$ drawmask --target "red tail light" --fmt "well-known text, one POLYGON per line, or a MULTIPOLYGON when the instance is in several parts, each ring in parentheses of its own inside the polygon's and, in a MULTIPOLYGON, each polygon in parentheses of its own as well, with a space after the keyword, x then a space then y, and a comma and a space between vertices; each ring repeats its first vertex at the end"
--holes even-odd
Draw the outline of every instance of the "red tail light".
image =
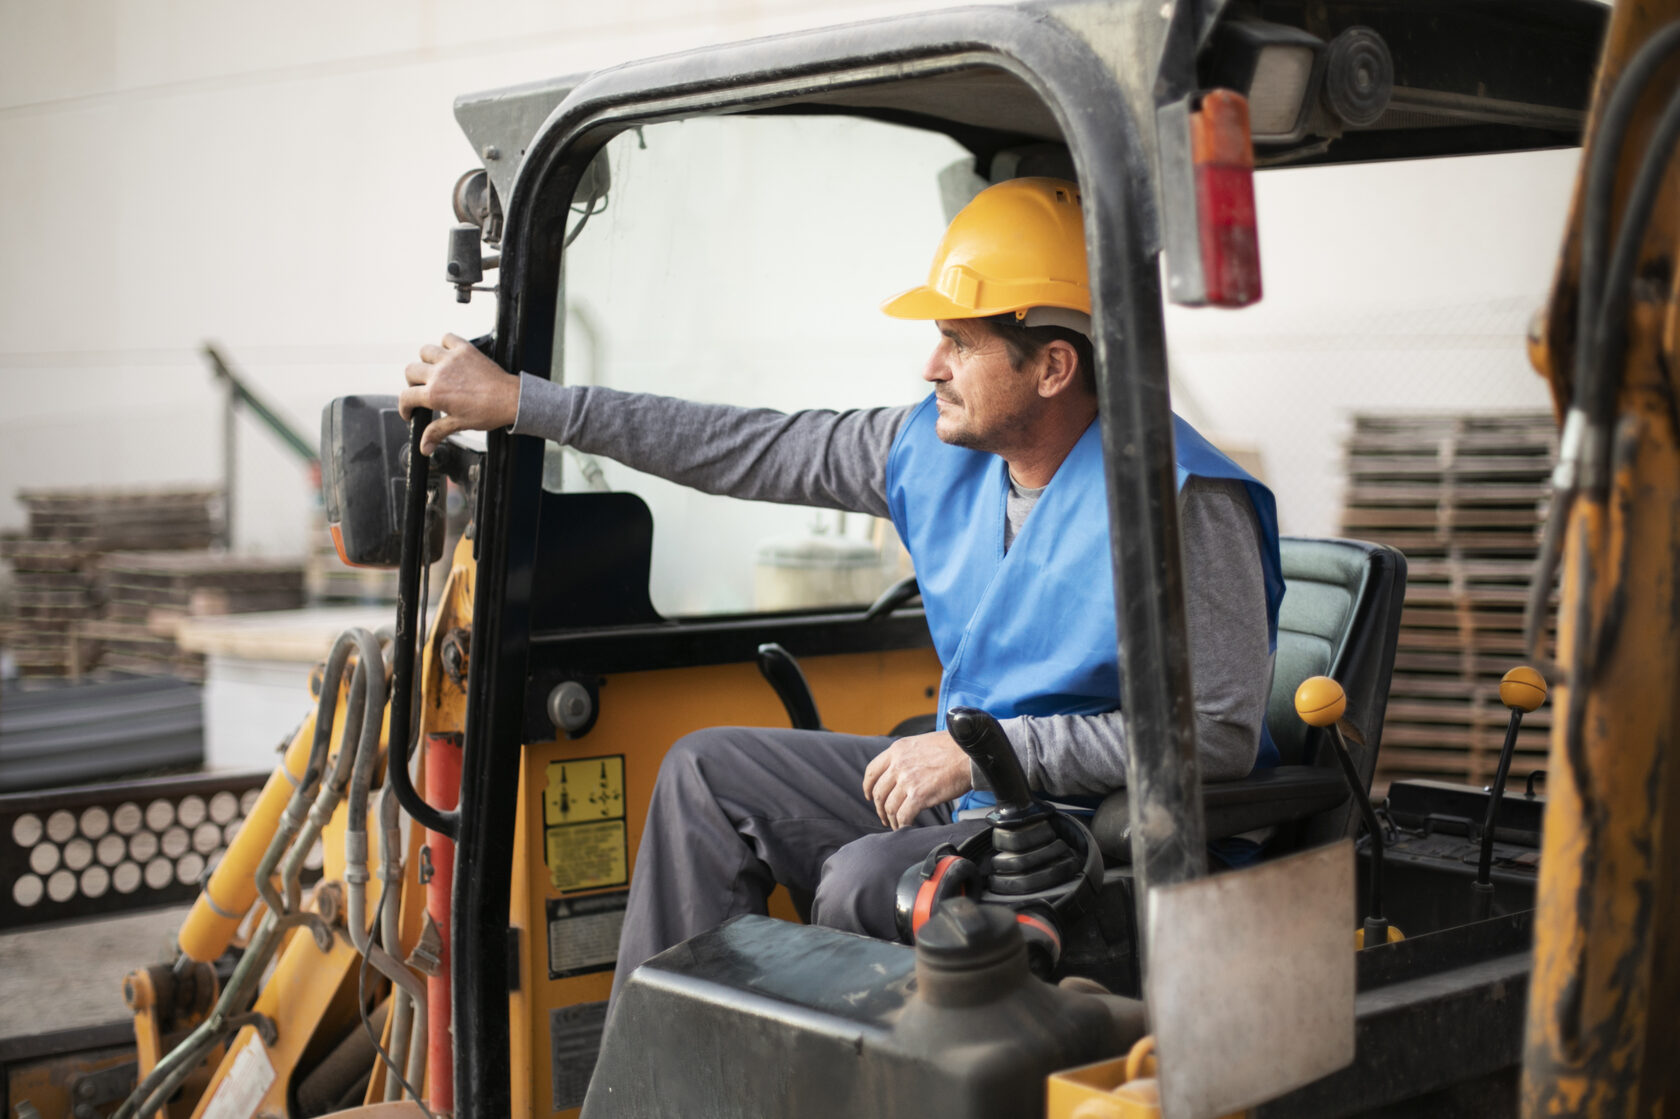
POLYGON ((1227 89, 1207 92, 1191 119, 1191 152, 1194 165, 1201 252, 1208 304, 1232 308, 1250 305, 1261 299, 1262 291, 1253 184, 1253 158, 1247 99, 1227 89))

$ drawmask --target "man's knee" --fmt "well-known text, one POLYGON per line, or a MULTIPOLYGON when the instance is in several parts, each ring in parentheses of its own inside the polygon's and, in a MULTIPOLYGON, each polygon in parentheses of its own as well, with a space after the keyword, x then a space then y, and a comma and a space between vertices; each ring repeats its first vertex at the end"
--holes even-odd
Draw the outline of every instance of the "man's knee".
POLYGON ((719 769, 719 762, 738 752, 738 745, 730 727, 709 727, 686 734, 672 745, 662 760, 656 784, 656 794, 661 788, 671 792, 699 787, 710 788, 719 769))
POLYGON ((881 841, 890 839, 892 832, 861 838, 838 849, 825 861, 811 907, 811 920, 816 924, 885 939, 895 939, 897 934, 894 919, 894 898, 898 880, 908 864, 900 865, 904 857, 893 850, 896 845, 881 841))

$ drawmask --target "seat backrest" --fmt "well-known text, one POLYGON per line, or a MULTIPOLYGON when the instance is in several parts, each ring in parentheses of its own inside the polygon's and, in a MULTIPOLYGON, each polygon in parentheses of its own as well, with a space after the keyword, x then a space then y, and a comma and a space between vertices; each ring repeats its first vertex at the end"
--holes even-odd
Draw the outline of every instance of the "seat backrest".
MULTIPOLYGON (((1342 685, 1348 698, 1347 718, 1364 742, 1347 741, 1366 790, 1372 781, 1393 666, 1406 578, 1404 555, 1388 546, 1348 540, 1284 537, 1279 543, 1286 592, 1279 611, 1277 648, 1267 713, 1268 727, 1284 764, 1332 764, 1324 731, 1307 727, 1293 710, 1293 696, 1302 681, 1315 675, 1329 675, 1342 685)), ((1344 808, 1315 823, 1305 842, 1320 842, 1354 831, 1358 813, 1351 801, 1344 808)))

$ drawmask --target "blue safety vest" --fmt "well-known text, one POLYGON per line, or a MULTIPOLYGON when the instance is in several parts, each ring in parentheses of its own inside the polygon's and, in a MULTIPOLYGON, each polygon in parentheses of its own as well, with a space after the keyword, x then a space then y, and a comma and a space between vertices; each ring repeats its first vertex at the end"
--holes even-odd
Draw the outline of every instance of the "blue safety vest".
MULTIPOLYGON (((1108 526, 1108 506, 1099 427, 1094 421, 1071 450, 1005 552, 1005 508, 1009 483, 1006 462, 999 456, 944 444, 935 433, 937 411, 931 394, 907 416, 888 454, 886 486, 892 521, 912 556, 931 634, 944 671, 936 714, 939 729, 952 705, 974 706, 1000 717, 1103 713, 1121 707, 1119 657, 1108 526)), ((1178 487, 1192 477, 1241 480, 1253 504, 1261 533, 1270 647, 1275 651, 1277 612, 1284 592, 1274 498, 1268 489, 1174 415, 1178 487)), ((1277 765, 1278 753, 1263 725, 1257 769, 1277 765)), ((967 793, 958 808, 996 803, 989 792, 967 793)))

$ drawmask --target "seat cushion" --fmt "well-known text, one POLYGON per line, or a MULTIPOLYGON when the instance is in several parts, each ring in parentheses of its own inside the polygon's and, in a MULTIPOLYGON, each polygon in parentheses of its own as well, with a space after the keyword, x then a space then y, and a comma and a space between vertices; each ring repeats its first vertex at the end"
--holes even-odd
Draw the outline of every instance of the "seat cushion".
MULTIPOLYGON (((1294 765, 1262 770, 1236 781, 1212 782, 1203 785, 1207 840, 1213 840, 1295 820, 1332 808, 1349 798, 1346 782, 1337 770, 1324 767, 1294 765)), ((1130 862, 1130 825, 1128 791, 1120 788, 1103 799, 1094 816, 1091 829, 1107 864, 1130 862)))
POLYGON ((1279 612, 1278 641, 1267 711, 1267 724, 1285 766, 1311 761, 1310 730, 1298 717, 1293 708, 1293 694, 1304 679, 1329 672, 1346 640, 1357 603, 1369 580, 1370 547, 1345 541, 1285 537, 1279 542, 1286 592, 1279 612))

